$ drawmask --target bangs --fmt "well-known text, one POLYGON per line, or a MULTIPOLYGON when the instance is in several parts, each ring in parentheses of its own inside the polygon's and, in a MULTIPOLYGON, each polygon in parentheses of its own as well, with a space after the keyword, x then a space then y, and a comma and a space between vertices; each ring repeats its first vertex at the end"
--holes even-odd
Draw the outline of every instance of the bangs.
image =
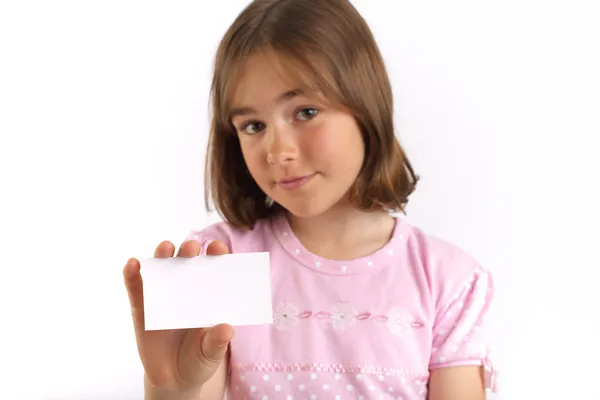
POLYGON ((280 50, 267 46, 258 51, 230 61, 228 71, 221 71, 228 78, 223 80, 221 111, 221 124, 231 124, 230 117, 233 105, 233 100, 244 72, 245 67, 249 58, 255 56, 265 57, 274 69, 282 81, 291 88, 299 88, 309 96, 317 98, 320 102, 327 106, 348 109, 341 101, 339 89, 335 86, 331 72, 320 58, 295 53, 285 50, 280 50))

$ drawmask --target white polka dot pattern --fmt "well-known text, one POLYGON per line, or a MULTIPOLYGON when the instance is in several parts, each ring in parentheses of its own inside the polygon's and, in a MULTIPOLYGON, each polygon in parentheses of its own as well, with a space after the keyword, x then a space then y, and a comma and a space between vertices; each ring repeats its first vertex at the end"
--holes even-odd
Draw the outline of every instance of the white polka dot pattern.
POLYGON ((490 361, 484 317, 492 300, 492 282, 490 276, 480 268, 475 260, 451 244, 432 237, 398 219, 390 242, 378 250, 364 257, 335 261, 310 252, 295 236, 284 215, 269 221, 259 221, 251 232, 238 231, 225 224, 218 224, 189 236, 201 244, 203 255, 211 239, 223 241, 233 253, 266 251, 270 253, 273 302, 273 325, 239 326, 230 345, 231 378, 227 384, 232 399, 426 399, 430 369, 455 365, 485 365, 486 386, 494 388, 496 374, 490 361))
POLYGON ((229 392, 229 399, 233 400, 244 399, 337 399, 341 400, 352 399, 426 399, 427 394, 426 385, 427 380, 420 376, 409 375, 405 376, 389 376, 361 373, 345 373, 297 371, 293 373, 282 373, 278 371, 269 371, 266 376, 264 372, 256 371, 233 371, 233 380, 241 383, 235 385, 235 389, 229 392))

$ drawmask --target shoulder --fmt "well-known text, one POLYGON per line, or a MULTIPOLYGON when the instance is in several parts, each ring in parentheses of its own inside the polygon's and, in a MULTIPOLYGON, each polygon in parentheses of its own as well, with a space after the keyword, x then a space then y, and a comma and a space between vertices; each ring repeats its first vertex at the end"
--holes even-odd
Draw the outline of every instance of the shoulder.
POLYGON ((473 269, 478 267, 479 263, 469 252, 448 240, 427 232, 420 228, 408 222, 402 222, 405 224, 406 238, 406 244, 411 252, 418 255, 418 261, 430 270, 436 270, 441 273, 461 274, 470 273, 473 269))
POLYGON ((454 243, 448 240, 427 232, 416 226, 404 221, 405 227, 405 241, 408 263, 423 276, 428 290, 438 306, 440 311, 459 298, 475 286, 491 288, 491 274, 472 254, 454 243))
POLYGON ((209 225, 201 229, 192 229, 188 234, 185 241, 194 240, 198 242, 203 246, 203 251, 210 242, 218 240, 226 244, 230 252, 248 252, 253 251, 256 246, 264 244, 265 240, 271 233, 270 220, 259 220, 252 229, 248 229, 238 228, 225 221, 217 222, 209 225))
MULTIPOLYGON (((467 366, 484 366, 484 375, 485 387, 496 390, 496 371, 492 361, 492 334, 488 321, 495 295, 494 283, 490 272, 485 268, 468 252, 450 241, 425 232, 417 227, 407 224, 406 231, 407 261, 420 276, 424 277, 426 288, 431 297, 433 307, 432 324, 432 347, 429 366, 431 370, 450 367, 467 366)), ((441 374, 437 373, 437 382, 444 376, 454 380, 458 376, 454 369, 441 374)), ((439 381, 436 385, 439 391, 439 381)), ((443 390, 448 390, 444 385, 443 390)))

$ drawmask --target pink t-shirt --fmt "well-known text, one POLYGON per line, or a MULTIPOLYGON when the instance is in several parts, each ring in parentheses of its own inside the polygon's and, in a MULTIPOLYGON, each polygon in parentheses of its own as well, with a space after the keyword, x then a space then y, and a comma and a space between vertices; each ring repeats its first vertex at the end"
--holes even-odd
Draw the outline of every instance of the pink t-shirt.
POLYGON ((201 231, 193 231, 188 238, 196 240, 205 247, 213 240, 223 241, 233 253, 270 252, 274 325, 236 327, 232 342, 228 393, 229 399, 426 399, 429 370, 442 367, 470 365, 484 365, 486 387, 495 390, 496 372, 491 364, 484 322, 493 294, 492 276, 471 257, 453 245, 424 233, 398 217, 391 240, 382 248, 368 256, 348 261, 335 261, 322 258, 308 251, 294 235, 285 217, 281 215, 270 220, 259 221, 252 231, 237 230, 224 223, 217 223, 201 231))

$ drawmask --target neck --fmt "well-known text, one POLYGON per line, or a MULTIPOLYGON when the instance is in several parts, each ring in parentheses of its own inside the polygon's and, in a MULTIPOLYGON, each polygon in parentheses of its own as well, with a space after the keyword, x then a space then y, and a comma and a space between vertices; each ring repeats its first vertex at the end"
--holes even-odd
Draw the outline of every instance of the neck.
POLYGON ((364 211, 350 205, 339 205, 318 216, 306 218, 300 218, 287 213, 287 217, 291 228, 302 244, 310 251, 320 256, 331 259, 350 259, 365 256, 384 246, 390 239, 394 226, 394 218, 384 211, 364 211))

